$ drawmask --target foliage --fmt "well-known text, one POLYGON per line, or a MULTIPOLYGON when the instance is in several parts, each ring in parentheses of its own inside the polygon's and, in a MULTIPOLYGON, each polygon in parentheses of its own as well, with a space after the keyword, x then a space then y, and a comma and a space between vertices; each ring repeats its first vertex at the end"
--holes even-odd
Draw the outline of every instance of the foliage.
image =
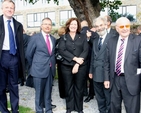
POLYGON ((100 3, 102 9, 104 12, 104 8, 108 8, 108 16, 109 14, 114 22, 115 22, 118 17, 119 19, 120 15, 116 12, 114 11, 120 8, 118 7, 123 3, 119 0, 115 0, 113 1, 107 0, 101 0, 100 3))
MULTIPOLYGON (((40 0, 25 0, 26 2, 34 4, 40 0)), ((58 5, 59 4, 59 0, 54 0, 54 3, 58 5)), ((45 0, 49 2, 48 3, 52 0, 45 0)))
POLYGON ((135 19, 133 15, 125 13, 124 15, 121 14, 120 16, 126 17, 131 21, 133 21, 131 22, 135 21, 135 19))

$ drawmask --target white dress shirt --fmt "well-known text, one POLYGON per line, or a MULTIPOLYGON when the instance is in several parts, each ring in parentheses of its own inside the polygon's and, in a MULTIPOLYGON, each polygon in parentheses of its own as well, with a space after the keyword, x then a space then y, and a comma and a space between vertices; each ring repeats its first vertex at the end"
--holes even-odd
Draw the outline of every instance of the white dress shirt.
MULTIPOLYGON (((10 50, 9 38, 8 25, 8 20, 7 22, 8 19, 7 18, 3 16, 4 23, 5 33, 3 45, 2 50, 10 50)), ((14 37, 14 41, 15 39, 15 35, 14 28, 13 19, 11 19, 10 25, 11 25, 13 31, 14 37)), ((16 46, 16 42, 15 45, 16 46)), ((16 48, 17 48, 18 47, 16 47, 16 48)))

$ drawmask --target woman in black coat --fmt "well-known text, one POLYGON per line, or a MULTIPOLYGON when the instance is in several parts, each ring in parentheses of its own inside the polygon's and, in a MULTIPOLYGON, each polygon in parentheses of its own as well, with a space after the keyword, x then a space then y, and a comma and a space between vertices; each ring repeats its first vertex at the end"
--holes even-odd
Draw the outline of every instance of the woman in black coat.
POLYGON ((87 63, 88 49, 88 44, 86 39, 87 39, 86 35, 82 34, 84 35, 80 34, 80 32, 81 28, 79 20, 76 18, 71 18, 66 22, 65 29, 65 36, 64 35, 60 40, 59 45, 59 51, 62 56, 63 56, 64 60, 61 64, 62 77, 63 77, 65 87, 66 101, 66 109, 67 109, 66 113, 71 113, 71 111, 76 111, 79 113, 83 113, 83 95, 84 83, 86 76, 87 63), (64 41, 64 37, 65 37, 65 39, 64 41))

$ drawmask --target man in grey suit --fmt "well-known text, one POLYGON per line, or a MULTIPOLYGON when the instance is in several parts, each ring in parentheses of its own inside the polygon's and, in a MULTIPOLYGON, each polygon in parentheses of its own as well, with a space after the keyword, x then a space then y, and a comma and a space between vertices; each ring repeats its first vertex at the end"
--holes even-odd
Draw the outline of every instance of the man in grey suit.
POLYGON ((98 108, 100 113, 110 113, 110 92, 108 88, 107 90, 104 86, 104 65, 106 50, 106 46, 108 39, 109 41, 110 35, 107 33, 106 28, 106 19, 103 17, 99 17, 94 20, 94 25, 96 29, 97 34, 98 32, 99 37, 95 37, 97 38, 93 41, 93 45, 92 52, 91 61, 89 75, 90 78, 93 78, 93 80, 95 92, 96 99, 98 104, 98 108))
POLYGON ((30 66, 30 73, 32 77, 33 75, 33 79, 35 91, 35 101, 36 113, 44 113, 44 109, 43 109, 45 106, 45 113, 52 113, 51 104, 51 97, 52 85, 53 77, 55 74, 55 64, 56 64, 55 60, 55 56, 54 51, 55 53, 55 47, 56 39, 52 36, 50 34, 52 27, 52 22, 50 18, 44 18, 42 21, 41 28, 41 32, 36 34, 32 36, 29 42, 26 53, 26 57, 30 66))
POLYGON ((119 36, 116 36, 112 38, 110 38, 107 44, 107 52, 105 64, 105 80, 104 82, 105 88, 110 88, 111 92, 111 113, 121 113, 121 107, 122 99, 125 105, 126 113, 139 113, 140 109, 140 94, 141 80, 140 82, 141 75, 140 77, 141 69, 141 40, 140 36, 135 35, 130 33, 130 21, 125 17, 120 17, 116 22, 116 29, 119 34, 119 36))

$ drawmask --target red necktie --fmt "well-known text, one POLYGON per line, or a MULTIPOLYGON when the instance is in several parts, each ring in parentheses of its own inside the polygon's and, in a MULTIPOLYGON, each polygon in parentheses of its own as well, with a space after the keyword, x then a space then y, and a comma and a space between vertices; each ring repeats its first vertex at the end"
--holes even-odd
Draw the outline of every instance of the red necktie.
POLYGON ((49 37, 50 36, 46 35, 46 43, 50 56, 51 54, 51 47, 49 39, 49 37))

